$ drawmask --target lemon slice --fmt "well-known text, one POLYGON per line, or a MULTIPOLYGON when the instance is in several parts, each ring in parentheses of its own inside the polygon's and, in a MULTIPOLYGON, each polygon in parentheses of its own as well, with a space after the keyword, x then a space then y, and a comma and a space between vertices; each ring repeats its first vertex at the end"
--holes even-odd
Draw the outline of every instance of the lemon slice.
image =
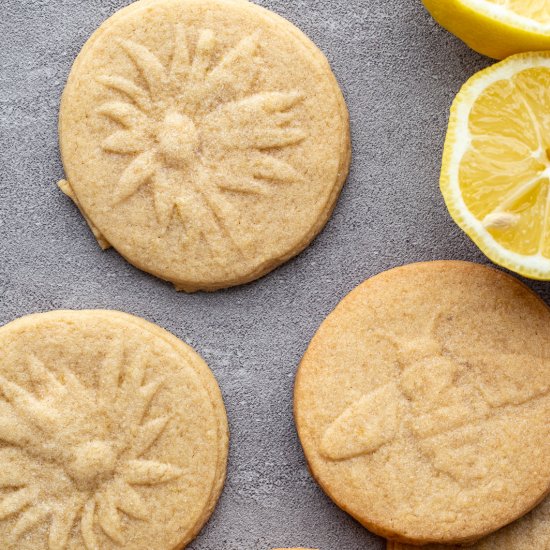
POLYGON ((441 189, 451 216, 493 262, 530 278, 550 281, 550 52, 516 55, 476 74, 463 87, 453 103, 444 152, 441 180, 441 189))
POLYGON ((532 51, 550 50, 550 2, 546 0, 423 0, 424 5, 432 15, 440 24, 465 42, 473 49, 482 54, 498 59, 503 59, 513 54, 532 51))

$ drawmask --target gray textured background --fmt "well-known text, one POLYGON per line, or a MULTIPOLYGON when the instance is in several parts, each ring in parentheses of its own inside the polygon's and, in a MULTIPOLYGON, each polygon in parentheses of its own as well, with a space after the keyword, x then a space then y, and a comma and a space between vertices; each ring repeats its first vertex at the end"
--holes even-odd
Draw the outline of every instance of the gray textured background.
MULTIPOLYGON (((276 546, 306 546, 328 550, 383 549, 383 543, 334 506, 309 477, 292 421, 292 381, 298 363, 315 330, 340 299, 365 278, 396 265, 419 260, 450 258, 486 262, 483 256, 449 219, 437 186, 440 158, 450 103, 462 83, 477 70, 490 63, 435 25, 418 0, 259 0, 261 4, 286 17, 308 34, 325 51, 343 88, 351 112, 354 158, 350 177, 331 221, 312 246, 296 259, 261 280, 247 286, 213 294, 179 295, 170 286, 131 267, 115 251, 101 252, 77 210, 54 185, 63 175, 58 149, 56 124, 60 95, 75 56, 94 29, 129 0, 4 0, 0 13, 0 324, 31 312, 63 308, 112 308, 136 314, 163 326, 192 345, 204 356, 219 380, 225 399, 232 431, 230 462, 225 492, 211 521, 191 547, 195 550, 266 550, 276 546)), ((549 285, 530 284, 549 299, 549 285)))

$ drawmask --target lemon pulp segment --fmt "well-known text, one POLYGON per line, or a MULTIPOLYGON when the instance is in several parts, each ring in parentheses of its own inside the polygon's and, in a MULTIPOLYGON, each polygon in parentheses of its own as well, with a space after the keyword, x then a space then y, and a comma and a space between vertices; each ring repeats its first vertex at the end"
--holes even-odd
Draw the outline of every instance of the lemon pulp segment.
POLYGON ((550 24, 550 3, 546 0, 484 0, 489 3, 500 6, 518 15, 529 18, 542 24, 550 24))
POLYGON ((470 145, 461 161, 459 175, 460 187, 466 206, 499 244, 511 251, 524 255, 542 255, 550 259, 550 233, 549 229, 550 196, 548 191, 550 172, 550 69, 538 67, 521 71, 510 79, 500 80, 492 84, 480 94, 471 109, 468 126, 471 140, 470 145))

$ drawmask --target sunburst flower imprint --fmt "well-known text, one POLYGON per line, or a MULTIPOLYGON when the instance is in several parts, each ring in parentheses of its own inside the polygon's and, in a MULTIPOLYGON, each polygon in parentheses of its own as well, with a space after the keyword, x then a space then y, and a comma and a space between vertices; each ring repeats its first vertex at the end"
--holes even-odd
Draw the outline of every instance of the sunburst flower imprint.
POLYGON ((164 233, 177 213, 189 236, 197 238, 215 228, 239 247, 238 239, 222 219, 237 215, 219 195, 225 192, 243 194, 266 195, 274 191, 274 186, 303 180, 301 175, 288 163, 271 154, 271 150, 297 144, 306 138, 306 133, 295 125, 293 107, 304 98, 296 91, 274 91, 247 95, 256 75, 251 62, 258 48, 261 37, 260 31, 244 38, 216 63, 214 57, 216 38, 211 30, 200 30, 193 57, 190 52, 185 28, 180 24, 176 27, 172 59, 167 68, 147 47, 129 40, 120 40, 119 45, 135 64, 143 81, 143 86, 122 76, 102 75, 99 80, 102 84, 125 95, 129 101, 114 101, 103 104, 98 111, 116 122, 122 127, 107 137, 101 145, 105 151, 132 156, 131 161, 120 177, 113 201, 115 205, 130 198, 145 184, 150 185, 158 224, 164 233))
POLYGON ((66 177, 59 186, 78 205, 102 248, 114 247, 130 263, 187 291, 212 291, 254 281, 300 253, 317 235, 329 219, 349 170, 351 155, 349 116, 341 91, 324 54, 295 26, 252 2, 229 2, 225 0, 161 0, 140 2, 114 15, 89 39, 73 67, 63 95, 60 113, 60 145, 66 177))
POLYGON ((147 408, 162 383, 161 379, 143 386, 143 379, 146 361, 143 351, 136 353, 121 385, 117 387, 117 381, 123 372, 122 355, 123 350, 121 344, 119 349, 110 354, 102 365, 100 383, 95 395, 84 387, 75 376, 67 372, 63 383, 36 357, 30 356, 27 361, 28 373, 33 383, 44 389, 44 397, 40 399, 0 375, 0 389, 7 401, 0 401, 3 419, 0 435, 2 441, 23 446, 27 452, 40 458, 60 464, 76 486, 77 493, 71 506, 62 510, 46 504, 35 505, 39 500, 39 493, 28 488, 15 472, 5 472, 0 484, 4 487, 13 487, 17 490, 4 499, 0 506, 0 519, 22 512, 13 533, 15 540, 47 516, 51 516, 50 549, 64 548, 79 509, 83 509, 80 528, 87 550, 99 548, 92 528, 96 522, 108 536, 118 543, 124 543, 120 522, 120 512, 145 521, 148 516, 148 506, 131 485, 151 485, 167 483, 181 475, 183 470, 169 464, 141 458, 161 434, 170 419, 167 415, 151 419, 144 419, 147 408))
MULTIPOLYGON (((197 421, 189 411, 190 391, 201 394, 196 374, 173 374, 172 359, 166 357, 166 373, 159 373, 158 358, 159 348, 152 344, 127 343, 122 333, 104 342, 105 350, 100 356, 94 377, 82 379, 80 367, 75 370, 61 358, 59 364, 51 367, 41 353, 29 352, 22 360, 23 371, 18 375, 2 373, 0 379, 0 531, 8 548, 26 548, 56 550, 80 548, 95 550, 102 548, 135 548, 137 543, 151 549, 151 536, 156 548, 181 547, 182 536, 196 531, 195 523, 204 521, 194 508, 202 503, 210 509, 211 479, 208 474, 203 483, 197 479, 198 472, 209 473, 210 466, 205 454, 215 442, 216 430, 205 415, 209 409, 197 403, 190 408, 201 410, 197 421), (167 395, 174 387, 182 402, 167 407, 167 395), (166 501, 171 511, 165 525, 157 525, 166 501), (154 532, 162 527, 166 531, 161 535, 154 532), (180 376, 187 380, 182 388, 180 376), (182 422, 182 413, 188 424, 182 422)), ((212 466, 217 470, 224 466, 214 454, 212 466)), ((84 353, 89 353, 90 339, 82 341, 84 353)))

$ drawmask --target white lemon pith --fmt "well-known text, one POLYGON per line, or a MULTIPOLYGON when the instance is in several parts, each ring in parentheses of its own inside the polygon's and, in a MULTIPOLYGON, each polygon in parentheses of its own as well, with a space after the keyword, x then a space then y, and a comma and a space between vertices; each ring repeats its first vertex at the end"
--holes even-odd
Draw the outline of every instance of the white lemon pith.
POLYGON ((468 44, 473 49, 485 55, 498 59, 502 59, 517 53, 542 50, 550 50, 550 2, 544 0, 423 0, 424 4, 433 17, 444 27, 468 44))
POLYGON ((452 217, 492 261, 527 277, 550 281, 550 52, 516 55, 476 74, 462 87, 453 104, 445 146, 441 179, 441 189, 452 217))

